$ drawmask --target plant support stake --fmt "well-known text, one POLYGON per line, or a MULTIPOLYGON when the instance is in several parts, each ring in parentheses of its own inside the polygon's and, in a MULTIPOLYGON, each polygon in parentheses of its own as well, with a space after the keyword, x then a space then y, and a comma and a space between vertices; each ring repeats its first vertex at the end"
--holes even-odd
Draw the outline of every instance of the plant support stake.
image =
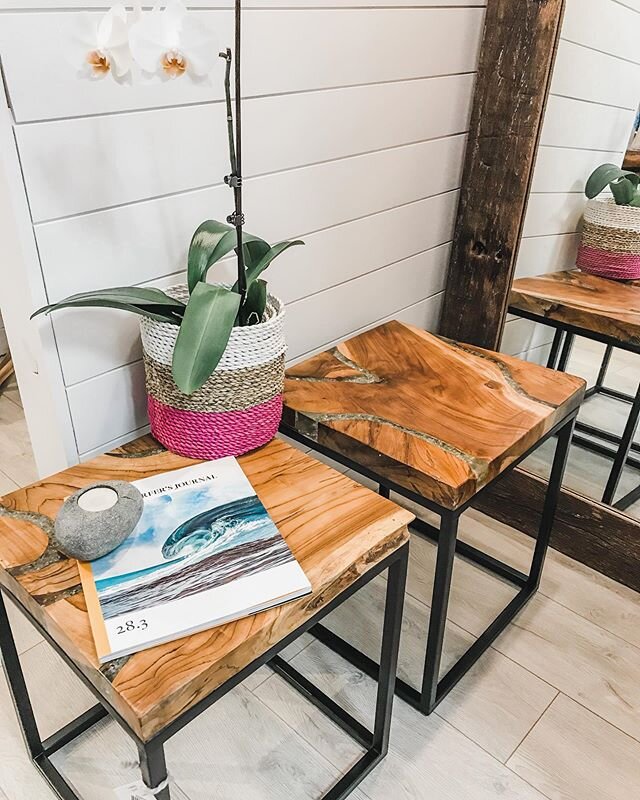
POLYGON ((246 295, 246 277, 244 264, 243 241, 243 232, 244 218, 242 208, 242 197, 241 108, 241 4, 240 0, 236 0, 235 5, 235 118, 235 143, 233 129, 233 117, 230 90, 230 74, 232 55, 230 48, 219 55, 226 59, 225 88, 231 174, 225 178, 225 182, 234 190, 235 210, 227 219, 230 224, 235 225, 237 238, 237 284, 242 304, 246 295))

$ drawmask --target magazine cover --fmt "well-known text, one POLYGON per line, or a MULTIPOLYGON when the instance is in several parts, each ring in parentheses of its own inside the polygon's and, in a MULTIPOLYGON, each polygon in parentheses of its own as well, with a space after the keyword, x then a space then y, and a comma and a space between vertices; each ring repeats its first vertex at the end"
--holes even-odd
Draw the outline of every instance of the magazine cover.
POLYGON ((82 582, 99 659, 103 662, 245 616, 308 594, 312 590, 308 581, 235 458, 224 458, 133 482, 145 498, 143 514, 134 532, 116 549, 100 559, 79 565, 82 582))

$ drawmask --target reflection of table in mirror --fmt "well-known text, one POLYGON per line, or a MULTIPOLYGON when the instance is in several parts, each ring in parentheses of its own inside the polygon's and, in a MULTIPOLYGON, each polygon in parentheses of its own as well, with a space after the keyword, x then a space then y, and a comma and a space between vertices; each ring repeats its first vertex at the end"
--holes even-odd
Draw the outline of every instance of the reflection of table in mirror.
POLYGON ((624 169, 637 172, 640 172, 640 150, 628 150, 625 156, 623 167, 624 169))
POLYGON ((634 396, 608 387, 604 384, 614 348, 640 354, 640 281, 621 283, 573 270, 515 280, 512 288, 509 311, 515 315, 554 327, 556 331, 547 366, 562 371, 566 370, 576 335, 606 344, 606 349, 595 384, 586 392, 586 399, 601 394, 617 401, 630 404, 631 408, 622 436, 581 421, 577 423, 574 442, 592 452, 612 458, 613 463, 602 498, 602 502, 624 511, 640 498, 640 484, 614 503, 625 465, 640 470, 640 459, 633 454, 640 453, 640 445, 634 441, 640 419, 640 386, 634 396))

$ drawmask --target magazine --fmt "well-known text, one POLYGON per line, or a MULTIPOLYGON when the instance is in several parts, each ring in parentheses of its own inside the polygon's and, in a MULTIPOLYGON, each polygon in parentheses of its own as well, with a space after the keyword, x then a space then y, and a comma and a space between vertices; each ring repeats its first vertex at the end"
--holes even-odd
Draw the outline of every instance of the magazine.
POLYGON ((311 585, 235 458, 223 458, 133 482, 144 497, 144 510, 136 529, 117 549, 93 562, 80 564, 80 573, 98 656, 101 663, 246 616, 295 599, 311 592, 311 585))

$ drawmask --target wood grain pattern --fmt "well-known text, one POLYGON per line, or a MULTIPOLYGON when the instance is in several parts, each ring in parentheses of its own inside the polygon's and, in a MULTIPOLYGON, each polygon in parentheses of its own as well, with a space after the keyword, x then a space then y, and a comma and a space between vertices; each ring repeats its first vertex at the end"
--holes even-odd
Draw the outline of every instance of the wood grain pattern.
POLYGON ((164 451, 149 437, 67 470, 5 497, 0 512, 0 584, 49 632, 140 737, 148 739, 299 626, 379 561, 408 540, 407 525, 414 516, 280 440, 239 459, 242 467, 307 574, 314 593, 298 601, 121 659, 99 668, 75 562, 64 558, 49 543, 52 522, 65 497, 80 487, 105 479, 134 480, 183 467, 196 462, 164 451))
POLYGON ((618 282, 574 270, 567 270, 538 276, 518 279, 513 283, 509 304, 513 311, 522 310, 546 319, 553 320, 611 337, 622 342, 640 347, 640 281, 618 282))
POLYGON ((584 392, 584 381, 506 356, 444 340, 417 328, 393 320, 289 369, 285 385, 285 423, 316 441, 372 470, 376 474, 451 509, 459 507, 540 439, 548 430, 579 405, 584 392))
POLYGON ((461 195, 440 331, 443 335, 498 350, 505 319, 508 294, 515 269, 533 171, 563 16, 564 0, 523 0, 517 4, 507 0, 488 0, 484 32, 462 183, 461 195))

